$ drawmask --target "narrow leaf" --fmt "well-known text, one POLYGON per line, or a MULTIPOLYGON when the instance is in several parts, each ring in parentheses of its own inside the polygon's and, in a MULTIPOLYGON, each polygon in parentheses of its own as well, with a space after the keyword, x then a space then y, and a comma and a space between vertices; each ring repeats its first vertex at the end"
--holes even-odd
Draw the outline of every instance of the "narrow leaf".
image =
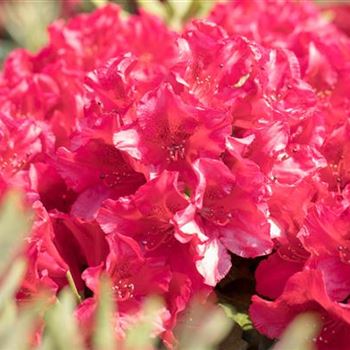
POLYGON ((96 317, 94 339, 94 350, 116 350, 117 348, 116 340, 115 336, 114 317, 115 309, 114 302, 112 296, 112 287, 110 281, 104 276, 101 281, 100 294, 98 301, 96 317))

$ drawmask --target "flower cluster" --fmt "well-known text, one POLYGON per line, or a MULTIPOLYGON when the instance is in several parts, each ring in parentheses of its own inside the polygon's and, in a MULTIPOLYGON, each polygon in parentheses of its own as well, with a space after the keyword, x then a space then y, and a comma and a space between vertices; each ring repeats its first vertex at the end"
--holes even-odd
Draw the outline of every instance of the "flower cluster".
POLYGON ((172 328, 194 294, 208 296, 231 268, 231 253, 246 259, 272 254, 261 262, 256 272, 257 291, 260 297, 254 295, 250 313, 256 329, 273 338, 279 337, 287 325, 299 313, 310 310, 320 313, 323 323, 321 334, 315 341, 320 350, 346 350, 349 338, 350 312, 348 301, 350 294, 350 186, 350 126, 348 121, 350 110, 350 39, 322 17, 317 8, 309 2, 242 0, 216 6, 207 19, 190 22, 181 34, 173 32, 158 19, 144 12, 124 19, 117 6, 106 6, 89 15, 83 14, 65 23, 58 21, 49 28, 49 44, 34 56, 23 49, 12 52, 6 61, 0 77, 0 192, 10 187, 22 189, 35 213, 35 221, 26 245, 29 267, 17 300, 28 300, 44 287, 55 296, 67 283, 70 275, 83 301, 77 307, 76 314, 88 337, 93 323, 101 275, 110 276, 117 309, 116 335, 121 339, 127 327, 137 319, 144 299, 150 295, 161 295, 165 301, 157 329, 167 344, 174 343, 172 328))
MULTIPOLYGON (((268 201, 271 218, 277 226, 279 234, 275 238, 275 252, 260 264, 256 272, 257 291, 261 297, 254 296, 250 312, 256 328, 271 338, 279 337, 289 322, 298 314, 305 311, 313 311, 320 315, 322 326, 320 335, 314 340, 319 350, 348 349, 350 322, 350 307, 349 303, 350 289, 350 256, 349 177, 350 173, 349 132, 350 94, 346 87, 350 81, 350 40, 333 26, 328 24, 311 3, 242 1, 217 6, 209 18, 222 27, 231 35, 240 34, 276 52, 281 49, 289 58, 281 64, 291 66, 297 75, 312 92, 303 92, 299 97, 295 88, 290 85, 289 90, 293 95, 293 105, 288 106, 287 117, 283 122, 278 116, 268 129, 274 131, 263 135, 278 150, 272 158, 259 153, 260 169, 265 169, 266 165, 272 163, 272 172, 265 175, 272 175, 271 196, 268 201), (296 116, 295 103, 302 104, 296 116), (282 123, 283 127, 276 129, 276 123, 282 123), (282 168, 278 161, 287 166, 282 168)), ((270 74, 271 79, 283 79, 283 70, 279 69, 270 74)), ((281 87, 277 85, 275 98, 284 104, 281 87)))

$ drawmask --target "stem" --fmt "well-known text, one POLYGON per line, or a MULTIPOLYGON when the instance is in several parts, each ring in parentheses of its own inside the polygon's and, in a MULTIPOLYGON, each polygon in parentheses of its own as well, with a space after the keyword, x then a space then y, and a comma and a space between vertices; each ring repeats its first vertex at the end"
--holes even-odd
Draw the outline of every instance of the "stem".
POLYGON ((66 277, 70 288, 76 298, 79 304, 80 302, 81 304, 82 299, 78 291, 74 282, 73 276, 72 275, 70 271, 68 270, 67 274, 66 272, 66 277))

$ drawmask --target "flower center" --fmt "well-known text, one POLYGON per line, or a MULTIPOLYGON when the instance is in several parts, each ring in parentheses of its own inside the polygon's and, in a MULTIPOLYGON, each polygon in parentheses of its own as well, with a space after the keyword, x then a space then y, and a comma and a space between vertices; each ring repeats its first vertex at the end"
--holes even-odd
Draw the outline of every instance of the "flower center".
POLYGON ((211 207, 203 207, 200 212, 200 215, 207 220, 212 222, 216 225, 220 226, 224 226, 228 224, 232 219, 232 214, 231 212, 226 210, 223 206, 220 206, 215 208, 211 207))
POLYGON ((337 249, 339 253, 340 260, 344 263, 350 264, 350 252, 349 248, 341 245, 340 244, 337 248, 337 249))
POLYGON ((119 302, 120 301, 125 301, 133 297, 134 293, 135 287, 133 283, 130 283, 130 280, 127 278, 123 278, 125 279, 120 279, 112 288, 113 294, 119 302))
POLYGON ((161 246, 167 243, 171 240, 173 231, 172 227, 168 227, 164 229, 154 226, 152 226, 152 228, 144 234, 144 236, 141 242, 144 247, 145 251, 153 251, 160 247, 161 246))
POLYGON ((28 161, 31 154, 30 152, 27 152, 24 158, 19 157, 17 153, 13 153, 12 156, 8 157, 8 159, 5 158, 0 156, 0 170, 2 171, 8 168, 14 173, 22 169, 28 161))

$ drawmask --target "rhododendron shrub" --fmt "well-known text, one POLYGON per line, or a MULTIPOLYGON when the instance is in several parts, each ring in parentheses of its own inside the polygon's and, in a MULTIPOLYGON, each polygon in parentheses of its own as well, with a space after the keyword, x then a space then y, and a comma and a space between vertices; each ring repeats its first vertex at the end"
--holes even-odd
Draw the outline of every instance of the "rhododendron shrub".
POLYGON ((218 4, 206 19, 192 21, 179 33, 174 32, 158 19, 144 12, 128 17, 123 16, 117 6, 110 5, 64 22, 58 21, 49 28, 50 43, 35 55, 21 49, 12 52, 5 62, 0 78, 0 188, 20 188, 26 195, 26 203, 35 211, 34 224, 25 246, 29 267, 17 296, 19 303, 32 298, 44 288, 54 300, 61 289, 72 283, 79 294, 76 316, 89 342, 94 321, 102 276, 111 278, 116 311, 115 336, 122 340, 129 326, 136 322, 145 299, 152 295, 162 296, 165 303, 155 330, 169 347, 176 343, 173 330, 194 296, 208 297, 228 274, 237 259, 260 258, 255 273, 257 295, 253 296, 250 313, 254 326, 269 338, 278 338, 293 318, 306 310, 319 314, 322 321, 321 333, 315 341, 318 349, 347 349, 350 324, 348 298, 350 294, 349 187, 349 132, 350 94, 347 88, 350 78, 350 39, 324 18, 311 2, 267 1, 241 1, 218 4))

